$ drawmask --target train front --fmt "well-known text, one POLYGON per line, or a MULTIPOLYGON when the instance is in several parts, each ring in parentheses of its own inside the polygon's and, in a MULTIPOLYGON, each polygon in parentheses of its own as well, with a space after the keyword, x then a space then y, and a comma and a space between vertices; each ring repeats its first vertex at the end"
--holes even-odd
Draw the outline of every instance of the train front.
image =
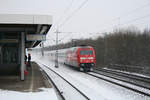
POLYGON ((80 69, 80 71, 92 71, 93 69, 96 65, 95 53, 93 48, 91 47, 87 47, 83 48, 79 48, 78 51, 78 58, 80 69))

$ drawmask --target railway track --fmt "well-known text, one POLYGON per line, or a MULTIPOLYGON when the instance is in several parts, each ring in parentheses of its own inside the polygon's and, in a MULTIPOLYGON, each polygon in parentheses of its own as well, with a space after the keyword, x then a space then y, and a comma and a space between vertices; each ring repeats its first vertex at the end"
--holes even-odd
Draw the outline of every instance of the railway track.
POLYGON ((132 84, 134 84, 140 87, 142 87, 150 90, 150 78, 136 75, 131 74, 117 71, 104 69, 98 69, 94 71, 94 72, 98 73, 102 73, 106 75, 110 75, 108 76, 112 75, 110 76, 118 79, 119 79, 123 81, 125 81, 129 83, 130 82, 132 84))
POLYGON ((91 99, 87 97, 89 96, 87 96, 72 84, 68 81, 66 80, 68 79, 63 78, 60 74, 56 72, 47 66, 42 64, 39 64, 43 66, 42 68, 44 67, 46 68, 42 69, 43 71, 43 72, 46 76, 51 82, 58 93, 60 95, 61 99, 62 100, 77 100, 77 97, 81 99, 82 100, 89 100, 91 99), (58 86, 58 85, 62 84, 65 83, 68 87, 63 88, 63 87, 58 86), (70 93, 69 92, 67 96, 67 93, 65 93, 65 89, 69 89, 70 93), (54 75, 53 79, 50 74, 47 73, 50 73, 54 75), (57 83, 54 79, 54 76, 56 78, 57 76, 57 83), (70 97, 68 96, 72 96, 72 98, 70 97), (59 83, 58 81, 59 79, 59 83), (73 98, 74 97, 76 98, 73 98))
POLYGON ((65 100, 65 98, 62 94, 62 93, 58 88, 54 82, 47 74, 42 68, 41 71, 46 80, 50 83, 48 84, 52 84, 52 85, 56 91, 59 96, 59 97, 61 100, 65 100))
MULTIPOLYGON (((109 71, 110 72, 106 71, 106 73, 103 69, 103 71, 99 70, 95 70, 92 72, 85 73, 87 74, 94 77, 98 78, 111 83, 117 85, 118 85, 127 89, 131 90, 135 92, 143 95, 146 96, 150 97, 150 93, 147 91, 150 91, 150 88, 147 86, 141 85, 137 83, 136 83, 130 79, 130 81, 127 81, 124 75, 124 77, 119 77, 122 75, 118 74, 116 74, 118 75, 114 74, 114 72, 112 73, 109 71)), ((144 82, 142 81, 145 80, 146 84, 149 84, 149 80, 143 79, 141 81, 140 79, 136 77, 135 79, 139 81, 140 81, 144 82)), ((132 76, 127 76, 128 78, 132 76)), ((133 77, 132 78, 133 80, 133 77)))

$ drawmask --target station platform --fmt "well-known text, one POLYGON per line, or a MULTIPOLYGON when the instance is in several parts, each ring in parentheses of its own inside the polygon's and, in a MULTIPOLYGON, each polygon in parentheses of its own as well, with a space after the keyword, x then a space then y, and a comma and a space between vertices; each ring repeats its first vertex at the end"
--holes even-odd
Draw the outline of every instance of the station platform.
POLYGON ((10 75, 0 76, 0 89, 5 90, 17 91, 24 92, 36 92, 40 91, 40 88, 52 88, 50 84, 50 83, 47 82, 47 81, 40 70, 40 67, 34 62, 32 62, 31 65, 31 67, 27 67, 28 75, 26 76, 24 81, 22 81, 20 80, 20 76, 18 75, 10 75))

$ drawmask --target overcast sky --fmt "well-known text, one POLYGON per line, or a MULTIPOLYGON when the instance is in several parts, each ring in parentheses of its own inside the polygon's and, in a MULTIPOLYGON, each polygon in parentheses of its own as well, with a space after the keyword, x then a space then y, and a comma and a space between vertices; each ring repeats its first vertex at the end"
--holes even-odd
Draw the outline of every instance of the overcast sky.
POLYGON ((142 30, 142 29, 150 27, 150 1, 148 0, 0 0, 0 13, 4 14, 41 14, 52 15, 53 17, 53 26, 49 32, 48 37, 49 41, 47 42, 52 43, 54 43, 53 39, 55 39, 55 35, 53 35, 57 25, 60 31, 63 32, 74 32, 72 33, 60 33, 58 38, 62 39, 61 43, 62 42, 72 39, 83 38, 91 37, 95 37, 99 35, 103 32, 106 32, 111 31, 116 28, 122 27, 135 26, 142 30), (83 4, 84 4, 81 8, 79 7, 83 4), (98 33, 100 34, 95 34, 98 33))

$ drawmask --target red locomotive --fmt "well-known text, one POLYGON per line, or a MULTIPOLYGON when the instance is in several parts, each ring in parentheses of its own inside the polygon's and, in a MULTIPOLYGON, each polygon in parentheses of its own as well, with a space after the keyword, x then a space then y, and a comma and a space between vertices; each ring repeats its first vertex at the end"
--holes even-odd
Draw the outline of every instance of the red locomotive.
POLYGON ((78 68, 80 71, 92 71, 93 69, 96 65, 95 53, 94 49, 90 46, 77 46, 79 47, 74 47, 66 49, 61 50, 60 49, 58 54, 59 58, 59 61, 64 63, 65 64, 78 68))

